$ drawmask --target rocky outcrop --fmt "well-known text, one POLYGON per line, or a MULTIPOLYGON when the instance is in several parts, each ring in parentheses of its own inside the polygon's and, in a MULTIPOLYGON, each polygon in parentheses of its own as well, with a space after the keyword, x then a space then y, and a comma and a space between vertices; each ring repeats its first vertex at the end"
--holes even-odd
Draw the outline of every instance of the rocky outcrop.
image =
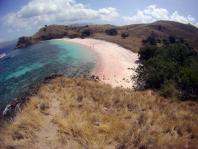
POLYGON ((7 105, 2 114, 4 119, 10 119, 15 116, 16 113, 21 110, 21 106, 24 100, 25 102, 26 100, 26 98, 16 98, 18 99, 14 99, 11 103, 7 105))
POLYGON ((32 37, 20 37, 17 43, 16 48, 24 48, 34 43, 32 39, 32 37))
POLYGON ((100 81, 100 80, 99 76, 93 75, 91 75, 90 79, 96 81, 100 81))
POLYGON ((49 76, 44 78, 43 84, 44 83, 48 83, 49 81, 59 77, 65 76, 62 74, 52 74, 49 76))
POLYGON ((74 28, 61 25, 52 25, 48 26, 46 25, 42 28, 36 33, 33 36, 29 37, 23 37, 19 38, 18 43, 17 42, 16 48, 24 48, 30 45, 38 42, 41 41, 54 39, 65 38, 63 37, 73 38, 80 37, 80 32, 79 34, 77 28, 74 28))

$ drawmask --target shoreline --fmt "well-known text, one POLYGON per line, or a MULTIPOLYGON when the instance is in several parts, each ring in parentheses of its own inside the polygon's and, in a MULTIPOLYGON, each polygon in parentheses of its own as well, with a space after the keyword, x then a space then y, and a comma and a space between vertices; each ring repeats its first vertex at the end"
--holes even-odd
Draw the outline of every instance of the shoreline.
POLYGON ((56 40, 65 42, 69 42, 81 45, 92 51, 96 56, 96 65, 92 72, 91 71, 91 75, 99 77, 101 83, 109 84, 113 87, 121 87, 131 89, 133 89, 134 82, 131 78, 135 73, 134 68, 137 68, 138 64, 137 63, 138 58, 138 54, 131 51, 122 47, 117 44, 109 42, 102 40, 93 39, 89 38, 83 39, 78 38, 72 39, 67 38, 64 38, 60 39, 54 39, 56 40))
MULTIPOLYGON (((96 57, 96 65, 90 73, 89 78, 93 80, 99 81, 101 83, 108 84, 112 86, 113 87, 121 87, 131 89, 133 89, 133 81, 129 78, 136 73, 131 68, 137 67, 138 64, 134 62, 137 60, 137 54, 119 46, 119 45, 101 40, 91 39, 70 39, 64 38, 62 39, 54 39, 57 40, 66 42, 70 42, 81 45, 82 46, 87 48, 85 49, 91 50, 96 57)), ((17 97, 10 102, 4 109, 5 110, 1 111, 0 118, 1 120, 3 115, 6 115, 6 117, 13 117, 16 113, 17 110, 22 106, 23 106, 30 96, 36 94, 37 91, 41 85, 41 84, 46 83, 46 81, 53 79, 57 77, 64 76, 61 74, 52 74, 47 77, 43 78, 45 79, 39 83, 35 85, 27 92, 25 96, 19 97, 17 97)))

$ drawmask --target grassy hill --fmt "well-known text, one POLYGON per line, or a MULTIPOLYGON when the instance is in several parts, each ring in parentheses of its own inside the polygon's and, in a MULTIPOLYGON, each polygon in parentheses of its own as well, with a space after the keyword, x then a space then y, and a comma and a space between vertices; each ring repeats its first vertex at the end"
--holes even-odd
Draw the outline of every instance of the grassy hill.
POLYGON ((198 28, 195 27, 189 24, 188 25, 179 23, 178 22, 164 21, 159 21, 149 24, 142 24, 122 26, 104 25, 95 25, 75 26, 53 25, 47 26, 47 25, 39 30, 39 31, 32 36, 30 37, 21 37, 18 42, 17 46, 18 48, 23 47, 25 47, 32 44, 43 40, 47 40, 57 38, 64 38, 62 37, 74 38, 79 37, 84 38, 88 37, 97 39, 101 39, 119 44, 120 45, 137 53, 142 45, 142 40, 146 39, 152 33, 153 35, 154 33, 157 38, 165 39, 169 37, 169 36, 173 36, 186 39, 189 44, 196 50, 198 50, 198 28), (111 29, 115 29, 117 31, 113 34, 110 33, 112 32, 106 32, 111 29), (126 32, 127 36, 123 38, 121 34, 125 34, 126 32))
POLYGON ((129 148, 140 149, 172 148, 177 149, 187 148, 194 149, 198 146, 198 121, 197 117, 198 109, 198 103, 191 101, 182 102, 161 97, 149 90, 140 92, 136 92, 128 89, 116 88, 112 88, 108 85, 101 84, 95 81, 79 79, 71 79, 60 77, 42 85, 36 95, 32 96, 21 111, 17 115, 13 122, 7 123, 0 123, 0 149, 48 149, 52 148, 69 149, 73 148, 75 149, 82 148, 86 149, 90 148, 95 149, 125 149, 129 148))

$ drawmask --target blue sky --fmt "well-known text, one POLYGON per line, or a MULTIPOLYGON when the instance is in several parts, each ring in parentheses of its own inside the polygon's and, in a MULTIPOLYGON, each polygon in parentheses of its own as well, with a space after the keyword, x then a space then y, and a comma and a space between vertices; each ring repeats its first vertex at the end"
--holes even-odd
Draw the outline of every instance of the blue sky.
POLYGON ((198 5, 198 0, 97 0, 31 0, 0 0, 0 41, 12 40, 24 35, 30 35, 36 31, 41 27, 46 24, 67 24, 87 22, 90 23, 107 23, 119 25, 128 24, 145 23, 149 23, 158 20, 169 20, 176 21, 184 23, 190 23, 198 27, 198 14, 196 10, 198 5))

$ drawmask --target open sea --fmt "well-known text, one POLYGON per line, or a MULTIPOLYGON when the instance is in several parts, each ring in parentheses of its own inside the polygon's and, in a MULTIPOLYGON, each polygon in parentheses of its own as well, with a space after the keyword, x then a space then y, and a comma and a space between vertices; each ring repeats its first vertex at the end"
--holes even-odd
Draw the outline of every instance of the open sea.
POLYGON ((46 77, 52 74, 63 74, 69 77, 78 77, 82 75, 87 75, 94 67, 96 63, 96 59, 94 54, 89 50, 77 44, 71 43, 70 42, 66 43, 61 41, 53 40, 49 41, 44 41, 22 49, 13 49, 12 45, 0 50, 0 55, 2 52, 6 54, 6 57, 0 59, 0 111, 2 111, 9 102, 14 99, 22 96, 35 84, 41 81, 46 77))

